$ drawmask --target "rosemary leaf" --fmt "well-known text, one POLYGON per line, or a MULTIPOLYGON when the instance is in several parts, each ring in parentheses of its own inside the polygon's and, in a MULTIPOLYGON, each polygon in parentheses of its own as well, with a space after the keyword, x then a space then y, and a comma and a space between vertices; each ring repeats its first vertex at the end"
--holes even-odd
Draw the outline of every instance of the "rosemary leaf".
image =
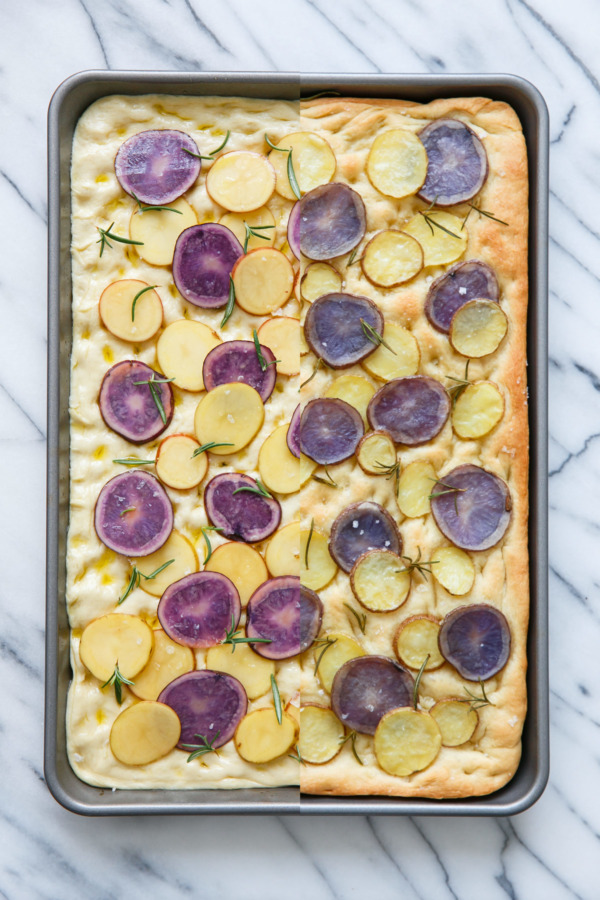
POLYGON ((237 637, 241 629, 236 628, 235 617, 232 613, 232 619, 231 628, 226 633, 225 637, 222 642, 224 644, 232 644, 232 654, 235 652, 235 646, 239 643, 271 643, 272 639, 262 638, 237 637))
POLYGON ((113 463, 120 464, 128 466, 147 465, 153 465, 155 462, 155 460, 142 460, 132 457, 128 458, 118 459, 112 459, 113 463))
POLYGON ((270 677, 272 693, 273 694, 274 706, 278 724, 282 725, 282 704, 280 695, 277 683, 274 675, 272 673, 270 677))
POLYGON ((224 328, 227 322, 232 315, 235 303, 235 288, 232 276, 230 274, 230 287, 228 300, 222 321, 221 320, 220 327, 224 328))
POLYGON ((200 529, 206 545, 207 553, 203 561, 203 565, 206 565, 210 559, 212 555, 212 548, 210 540, 208 536, 208 532, 213 531, 221 531, 224 529, 222 527, 212 526, 204 526, 200 529))
POLYGON ((302 765, 306 765, 300 754, 297 744, 294 747, 295 753, 289 753, 288 756, 289 758, 293 759, 302 765))
POLYGON ((386 342, 381 334, 362 318, 360 318, 361 327, 366 337, 376 345, 382 345, 394 355, 397 356, 397 354, 387 342, 386 342))
POLYGON ((132 194, 133 199, 137 202, 139 208, 135 214, 139 214, 148 211, 170 211, 182 215, 182 211, 175 209, 171 207, 158 205, 157 206, 149 205, 144 205, 135 194, 132 194))
POLYGON ((231 133, 229 129, 228 129, 225 137, 221 144, 215 149, 211 151, 209 151, 210 157, 213 157, 225 147, 228 142, 231 133))
POLYGON ((252 236, 266 241, 270 240, 270 236, 261 234, 258 232, 265 230, 274 228, 274 225, 256 226, 249 226, 244 220, 245 234, 245 238, 243 248, 244 255, 248 252, 248 245, 249 241, 252 236))
POLYGON ((293 165, 292 154, 292 150, 290 149, 288 154, 287 167, 287 171, 288 177, 292 191, 298 200, 300 200, 302 196, 293 165))
POLYGON ((417 710, 418 704, 418 692, 421 679, 426 666, 430 658, 430 654, 428 653, 425 658, 419 670, 415 679, 413 691, 413 706, 415 710, 417 710))
POLYGON ((130 507, 123 510, 119 513, 119 517, 123 517, 126 513, 133 511, 135 511, 136 507, 130 507))
POLYGON ((444 226, 433 218, 432 216, 428 215, 428 211, 424 211, 420 210, 419 214, 423 216, 429 227, 433 235, 434 233, 434 226, 438 228, 446 233, 456 239, 461 240, 461 237, 444 226))
POLYGON ((323 647, 315 661, 314 674, 315 676, 317 674, 320 663, 324 655, 327 651, 332 646, 337 642, 337 638, 332 639, 330 638, 324 638, 326 639, 321 639, 314 642, 314 645, 323 647))
POLYGON ((354 756, 358 763, 362 766, 365 765, 357 753, 356 747, 357 731, 350 731, 346 736, 340 739, 340 746, 343 746, 346 742, 350 741, 351 745, 351 749, 354 756))
POLYGON ((105 683, 101 685, 102 689, 111 685, 114 686, 115 695, 118 705, 122 704, 122 684, 133 685, 133 681, 126 678, 119 670, 118 662, 117 660, 114 671, 110 677, 105 683))
POLYGON ((305 567, 308 571, 309 567, 308 557, 310 545, 312 538, 314 530, 314 518, 311 518, 311 522, 308 536, 304 555, 305 567))
POLYGON ((180 745, 183 749, 192 750, 187 759, 188 763, 210 752, 217 752, 214 744, 220 735, 220 731, 217 731, 211 742, 204 735, 196 734, 193 736, 199 739, 199 744, 182 744, 180 745))
POLYGON ((136 304, 138 300, 142 295, 148 291, 153 290, 158 286, 156 285, 150 285, 141 289, 135 296, 132 302, 131 319, 133 323, 135 316, 135 310, 136 304))
POLYGON ((111 230, 116 223, 112 222, 108 229, 103 229, 98 226, 96 226, 100 236, 99 240, 95 242, 101 244, 99 256, 102 257, 105 247, 112 249, 112 246, 109 239, 125 244, 136 245, 143 245, 143 242, 125 238, 114 234, 111 230))
POLYGON ((323 363, 323 360, 320 358, 318 358, 316 364, 312 373, 306 380, 301 383, 299 389, 300 389, 309 383, 316 375, 320 367, 323 363))
POLYGON ((232 495, 242 492, 250 492, 269 499, 272 499, 272 496, 259 479, 255 479, 256 483, 256 487, 246 486, 239 488, 234 491, 232 495))
POLYGON ((274 360, 270 362, 267 362, 264 357, 259 340, 256 328, 253 328, 253 338, 258 360, 261 368, 263 372, 270 366, 275 365, 282 360, 274 360))
POLYGON ((355 618, 359 627, 361 632, 365 635, 366 629, 367 613, 359 614, 354 608, 347 603, 344 602, 343 606, 344 605, 355 618))
POLYGON ((149 575, 145 575, 144 573, 140 572, 140 576, 147 580, 152 580, 159 574, 175 561, 175 559, 171 559, 166 562, 159 567, 155 570, 149 575))
POLYGON ((203 453, 213 449, 216 447, 229 446, 234 446, 234 444, 230 442, 209 442, 197 448, 193 453, 191 459, 195 458, 203 453))

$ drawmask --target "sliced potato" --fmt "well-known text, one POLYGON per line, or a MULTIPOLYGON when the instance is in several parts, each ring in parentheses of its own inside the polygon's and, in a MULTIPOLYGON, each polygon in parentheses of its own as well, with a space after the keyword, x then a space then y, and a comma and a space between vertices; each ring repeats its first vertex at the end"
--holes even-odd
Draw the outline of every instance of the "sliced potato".
POLYGON ((226 455, 237 452, 251 442, 262 426, 264 419, 264 408, 262 400, 257 390, 242 382, 219 385, 205 395, 197 406, 194 422, 195 434, 200 443, 225 443, 230 446, 214 447, 210 452, 216 455, 226 455))
POLYGON ((399 608, 406 600, 410 592, 411 582, 410 571, 404 571, 404 563, 399 556, 389 550, 372 550, 359 557, 350 574, 351 589, 359 603, 371 612, 387 612, 399 608))
POLYGON ((113 335, 122 340, 134 342, 144 342, 153 337, 162 325, 163 317, 163 307, 159 296, 155 290, 144 290, 150 286, 146 282, 133 279, 125 279, 113 282, 103 291, 99 303, 99 312, 102 323, 113 335), (135 305, 134 313, 132 317, 133 302, 138 295, 135 305))
POLYGON ((456 400, 452 413, 452 424, 455 432, 459 437, 467 439, 476 439, 484 437, 498 424, 504 413, 504 401, 501 393, 497 386, 491 382, 481 381, 468 385, 456 400))
POLYGON ((405 283, 415 277, 423 267, 424 256, 422 247, 416 239, 410 235, 396 230, 388 230, 377 233, 368 243, 361 258, 361 268, 367 279, 376 286, 387 288, 393 288, 405 283))
POLYGON ((219 223, 230 229, 243 247, 246 240, 246 224, 251 228, 256 228, 261 237, 251 235, 248 240, 247 251, 273 246, 276 236, 275 219, 268 207, 263 207, 246 213, 227 213, 219 219, 219 223))
POLYGON ((365 473, 375 475, 386 475, 397 463, 397 457, 395 445, 389 433, 381 430, 377 430, 365 434, 359 443, 356 455, 358 463, 365 473))
POLYGON ((380 344, 375 351, 361 363, 364 369, 374 377, 380 380, 387 381, 402 377, 414 375, 418 372, 420 361, 420 348, 417 340, 411 332, 398 323, 385 322, 382 336, 387 346, 380 344))
POLYGON ((300 533, 300 560, 301 568, 300 575, 302 584, 316 592, 329 583, 337 572, 337 566, 329 553, 327 536, 313 527, 312 533, 304 528, 300 533))
POLYGON ((324 649, 324 645, 318 645, 314 648, 315 662, 321 657, 318 668, 318 675, 325 690, 330 693, 335 675, 344 663, 352 659, 366 655, 365 651, 355 639, 344 634, 338 633, 329 633, 324 637, 332 643, 324 649))
POLYGON ((260 326, 258 333, 260 343, 268 347, 273 353, 277 361, 276 366, 278 374, 288 376, 297 375, 300 370, 300 342, 301 330, 299 320, 291 317, 278 316, 269 319, 260 326))
POLYGON ((300 486, 300 460, 291 453, 287 444, 288 422, 275 429, 264 441, 259 452, 258 465, 261 479, 268 490, 282 494, 289 494, 298 491, 300 486))
POLYGON ((310 349, 306 341, 303 328, 300 328, 300 353, 301 357, 308 355, 310 353, 310 349))
POLYGON ((234 653, 231 646, 222 644, 209 648, 206 658, 206 668, 213 670, 226 673, 238 679, 243 686, 250 700, 254 700, 263 695, 271 689, 271 675, 275 675, 275 666, 274 662, 260 656, 251 649, 248 644, 240 643, 235 648, 234 653))
POLYGON ((460 746, 471 739, 478 724, 479 718, 477 713, 468 702, 453 698, 447 698, 439 701, 431 708, 430 714, 435 720, 440 730, 443 746, 452 747, 460 746))
POLYGON ((473 586, 475 575, 475 568, 471 557, 462 549, 452 546, 438 548, 434 551, 432 557, 438 561, 436 565, 432 566, 431 570, 438 583, 450 593, 456 596, 461 596, 468 593, 473 586))
POLYGON ((438 639, 440 624, 434 617, 426 615, 417 615, 404 620, 400 625, 394 638, 394 650, 400 662, 412 669, 419 670, 428 654, 429 658, 424 670, 431 670, 439 667, 444 663, 444 659, 439 650, 438 639))
POLYGON ((324 392, 324 396, 330 398, 338 398, 343 400, 355 408, 361 415, 365 424, 367 420, 366 416, 368 404, 376 390, 374 386, 365 378, 353 375, 342 375, 334 380, 324 392))
POLYGON ((345 733, 344 727, 331 709, 314 705, 303 706, 300 712, 300 735, 298 745, 298 749, 303 762, 313 764, 323 764, 335 757, 340 751, 345 733))
POLYGON ((406 466, 400 475, 397 499, 398 505, 401 511, 405 516, 413 518, 428 514, 430 510, 430 496, 433 492, 436 479, 436 473, 430 462, 423 460, 416 460, 406 466))
POLYGON ((403 231, 415 238, 424 250, 424 267, 449 264, 458 260, 466 250, 468 241, 468 235, 466 230, 461 231, 462 220, 449 212, 435 210, 427 211, 425 215, 418 213, 404 226, 403 231))
POLYGON ((198 571, 199 565, 197 554, 191 542, 180 532, 173 530, 165 543, 160 549, 149 555, 139 559, 134 560, 134 566, 145 576, 151 575, 168 562, 174 560, 153 578, 141 577, 140 586, 145 592, 156 597, 161 597, 167 587, 187 575, 198 571))
POLYGON ((284 136, 277 144, 278 150, 272 150, 268 157, 275 170, 277 176, 276 189, 279 194, 289 200, 295 201, 297 197, 291 187, 288 175, 288 153, 282 151, 291 149, 293 170, 301 192, 303 194, 319 186, 330 182, 336 170, 336 158, 329 144, 319 135, 308 132, 298 132, 284 136))
POLYGON ((110 734, 110 747, 113 754, 124 765, 146 765, 160 759, 173 750, 180 739, 181 729, 180 721, 175 711, 168 705, 150 700, 137 703, 121 712, 113 723, 110 734))
POLYGON ((103 683, 111 679, 117 664, 120 672, 126 679, 133 679, 144 667, 147 663, 153 647, 154 637, 151 628, 139 617, 127 614, 111 613, 92 620, 83 630, 80 641, 79 652, 81 662, 93 675, 103 683))
POLYGON ((231 212, 248 212, 261 208, 267 203, 275 188, 276 176, 274 168, 264 156, 250 151, 231 151, 218 157, 211 167, 206 177, 206 190, 213 201, 231 212))
POLYGON ((377 136, 372 145, 367 159, 366 170, 369 179, 374 187, 384 195, 399 199, 415 194, 422 186, 427 175, 428 159, 423 143, 416 134, 400 129, 392 129, 377 136))
POLYGON ((408 708, 401 708, 391 711, 383 716, 378 725, 374 737, 374 750, 379 765, 389 774, 397 776, 406 776, 424 769, 432 763, 438 755, 441 745, 441 732, 435 720, 427 713, 408 708))
POLYGON ((241 542, 227 542, 214 549, 209 560, 203 568, 207 571, 217 572, 226 576, 232 581, 238 591, 242 605, 245 606, 253 593, 268 577, 267 568, 263 559, 259 552, 249 545, 241 542))
POLYGON ((136 248, 138 255, 149 264, 160 266, 171 265, 177 239, 184 230, 197 224, 197 217, 194 209, 181 197, 168 204, 169 210, 156 210, 146 209, 142 212, 136 208, 130 220, 129 233, 132 240, 142 242, 136 248))
POLYGON ((278 721, 274 709, 264 708, 249 713, 242 719, 235 733, 234 741, 238 754, 246 761, 256 764, 264 764, 276 759, 289 751, 297 741, 297 722, 284 711, 281 724, 278 721))
POLYGON ((475 299, 466 303, 456 311, 451 322, 449 335, 450 343, 457 352, 464 356, 471 358, 481 358, 495 352, 505 336, 508 328, 508 323, 506 315, 497 302, 485 299, 475 299))
POLYGON ((158 446, 155 460, 156 472, 161 481, 169 487, 178 490, 188 490, 200 484, 206 474, 208 467, 208 454, 204 452, 194 457, 194 452, 199 449, 200 445, 193 436, 182 434, 173 434, 162 440, 158 446))
POLYGON ((340 291, 342 286, 342 277, 338 271, 333 266, 328 263, 322 262, 315 262, 308 265, 301 279, 300 286, 301 297, 308 302, 312 302, 320 297, 330 293, 335 293, 340 291))
POLYGON ((164 688, 177 677, 195 669, 195 658, 192 649, 175 642, 161 629, 154 629, 154 645, 148 663, 136 677, 135 682, 130 688, 133 694, 143 700, 156 700, 164 688))
POLYGON ((237 261, 232 271, 232 276, 237 304, 247 313, 259 316, 271 314, 285 304, 293 292, 294 272, 289 259, 280 251, 270 247, 252 250, 237 261))
POLYGON ((204 385, 202 373, 204 360, 208 353, 222 342, 215 332, 203 323, 187 319, 180 319, 168 325, 161 334, 157 343, 157 360, 166 378, 171 378, 177 387, 193 392, 204 390, 204 385))
POLYGON ((272 577, 278 577, 288 575, 300 576, 300 526, 298 522, 291 522, 276 532, 268 543, 265 553, 265 560, 269 571, 272 577))
POLYGON ((300 481, 300 486, 304 486, 318 466, 318 464, 308 457, 301 453, 300 464, 300 473, 299 477, 300 481))

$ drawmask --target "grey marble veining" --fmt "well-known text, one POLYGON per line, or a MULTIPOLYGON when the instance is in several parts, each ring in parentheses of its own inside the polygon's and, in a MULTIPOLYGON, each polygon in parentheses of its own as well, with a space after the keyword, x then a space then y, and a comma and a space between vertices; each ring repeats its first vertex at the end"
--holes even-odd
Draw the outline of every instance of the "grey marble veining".
POLYGON ((16 900, 39 898, 239 898, 309 897, 313 900, 374 896, 381 900, 520 900, 600 897, 600 562, 600 215, 600 7, 595 0, 505 0, 440 2, 436 0, 220 0, 211 4, 190 0, 25 0, 0 4, 0 103, 4 133, 0 146, 0 314, 3 341, 0 356, 0 616, 0 772, 0 896, 16 900), (551 648, 552 772, 547 792, 531 810, 508 820, 284 818, 86 820, 62 810, 48 794, 42 775, 43 660, 46 227, 45 116, 51 92, 68 74, 88 68, 366 72, 511 72, 530 79, 545 95, 551 114, 550 280, 551 648))

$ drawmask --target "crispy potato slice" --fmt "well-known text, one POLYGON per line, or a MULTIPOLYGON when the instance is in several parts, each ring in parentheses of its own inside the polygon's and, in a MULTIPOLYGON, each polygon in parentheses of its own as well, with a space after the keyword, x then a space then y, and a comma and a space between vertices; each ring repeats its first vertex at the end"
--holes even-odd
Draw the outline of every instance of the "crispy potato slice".
POLYGON ((264 156, 252 151, 231 151, 218 157, 211 167, 206 177, 206 190, 213 201, 231 212, 249 212, 263 207, 269 200, 275 188, 276 176, 274 168, 264 156))
POLYGON ((248 240, 247 251, 273 246, 276 236, 275 219, 268 207, 263 207, 246 213, 227 213, 219 219, 219 223, 230 229, 243 247, 246 240, 246 231, 245 224, 252 228, 256 228, 261 237, 251 235, 248 240))
POLYGON ((111 613, 92 620, 83 630, 80 641, 79 652, 81 662, 93 675, 103 683, 111 678, 118 663, 120 673, 127 679, 133 679, 147 664, 153 647, 154 637, 151 628, 139 617, 127 614, 111 613))
POLYGON ((330 582, 337 572, 337 566, 329 553, 327 536, 313 527, 312 533, 307 529, 301 529, 300 534, 300 562, 301 568, 300 575, 302 584, 311 589, 317 591, 324 587, 330 582))
POLYGON ((444 659, 439 650, 438 639, 440 624, 434 617, 426 615, 417 615, 404 620, 400 625, 394 638, 394 650, 400 662, 410 668, 418 670, 429 653, 429 659, 424 670, 436 669, 444 663, 444 659))
POLYGON ((374 750, 379 765, 389 774, 397 776, 406 776, 424 769, 432 763, 438 755, 441 745, 441 732, 435 720, 428 713, 406 708, 400 708, 389 712, 383 716, 378 725, 374 737, 374 750))
POLYGON ((217 572, 226 576, 232 581, 239 593, 242 606, 245 606, 253 593, 268 577, 267 567, 260 553, 250 545, 240 542, 227 542, 214 549, 204 568, 207 571, 217 572))
POLYGON ((410 591, 411 580, 410 571, 402 571, 405 563, 394 553, 387 550, 372 550, 359 557, 350 574, 351 589, 359 603, 368 610, 374 612, 387 612, 397 609, 407 600, 410 591))
POLYGON ((268 543, 265 553, 265 560, 269 571, 272 577, 278 577, 288 575, 300 576, 300 526, 298 522, 291 522, 276 532, 268 543))
POLYGON ((286 303, 292 293, 294 281, 294 274, 292 265, 286 256, 280 251, 270 247, 266 247, 251 251, 237 261, 232 271, 232 276, 237 304, 247 313, 258 316, 267 315, 274 312, 286 303))
POLYGON ((287 444, 287 435, 289 423, 285 423, 274 430, 263 443, 259 452, 258 465, 261 479, 268 490, 282 494, 289 494, 298 491, 300 486, 300 460, 291 453, 287 444))
POLYGON ((484 437, 498 424, 504 413, 504 400, 500 391, 496 385, 491 382, 481 381, 468 385, 456 400, 452 413, 452 424, 455 432, 459 437, 467 439, 476 439, 484 437))
POLYGON ((333 266, 328 263, 322 262, 315 262, 308 265, 300 281, 300 288, 301 298, 311 303, 320 297, 330 293, 340 292, 342 285, 342 277, 338 271, 333 266))
POLYGON ((264 764, 276 759, 289 751, 296 742, 298 731, 297 724, 293 718, 284 712, 281 724, 278 722, 275 711, 269 707, 252 711, 243 718, 235 732, 234 741, 238 754, 246 761, 256 764, 264 764))
POLYGON ((328 646, 317 644, 314 650, 315 664, 319 658, 318 674, 322 685, 327 692, 331 692, 334 676, 344 663, 352 659, 366 655, 365 651, 355 639, 344 634, 338 633, 329 633, 324 637, 332 643, 328 646))
POLYGON ((433 553, 432 558, 438 560, 437 564, 430 568, 437 582, 450 593, 456 596, 462 596, 470 591, 474 583, 475 569, 472 559, 464 550, 453 546, 437 548, 433 553))
POLYGON ((294 201, 298 198, 291 187, 288 175, 288 153, 282 151, 291 149, 293 170, 301 192, 303 194, 319 186, 330 182, 336 170, 336 158, 329 144, 319 135, 308 132, 298 132, 284 136, 277 144, 278 150, 272 150, 268 157, 276 172, 276 191, 284 198, 294 201))
POLYGON ((448 747, 455 747, 460 746, 471 739, 477 727, 479 719, 477 712, 471 707, 469 703, 459 699, 451 698, 446 698, 437 702, 430 710, 430 714, 435 720, 440 730, 442 739, 442 745, 448 747))
POLYGON ((200 484, 206 474, 208 467, 208 454, 204 452, 194 457, 194 452, 199 449, 200 445, 193 436, 182 434, 173 434, 162 440, 158 446, 155 460, 156 472, 161 481, 167 486, 177 490, 188 490, 200 484))
POLYGON ((134 342, 144 342, 153 337, 162 325, 163 317, 163 307, 159 296, 155 290, 143 290, 149 286, 146 282, 133 279, 125 279, 113 282, 103 291, 99 303, 99 312, 102 323, 113 335, 122 340, 134 342), (145 291, 136 300, 134 313, 132 318, 133 301, 141 291, 145 291))
POLYGON ((168 705, 150 700, 134 704, 118 715, 112 726, 110 734, 110 747, 113 754, 124 765, 146 765, 162 758, 174 749, 179 740, 181 732, 181 724, 176 712, 168 705))
POLYGON ((425 215, 418 213, 404 226, 403 231, 415 238, 424 250, 424 267, 449 264, 458 260, 467 249, 468 237, 466 229, 461 232, 462 220, 453 214, 443 211, 427 211, 425 215))
POLYGON ((416 460, 406 466, 400 476, 397 500, 400 510, 405 516, 413 518, 428 514, 430 510, 430 496, 433 492, 436 479, 436 473, 430 462, 423 460, 416 460))
POLYGON ((300 486, 303 486, 309 479, 318 466, 318 464, 308 457, 301 453, 300 464, 300 486))
POLYGON ((204 396, 198 405, 195 413, 194 426, 196 436, 200 443, 225 443, 230 446, 214 447, 210 452, 216 455, 228 455, 239 451, 252 441, 262 426, 264 419, 264 407, 260 396, 256 390, 247 384, 239 382, 230 384, 219 385, 204 396))
POLYGON ((157 343, 157 360, 166 378, 172 378, 175 385, 182 389, 195 392, 204 390, 202 371, 204 360, 208 353, 222 342, 215 332, 203 323, 186 319, 180 319, 168 325, 161 334, 157 343))
POLYGON ((418 372, 420 361, 420 350, 418 342, 414 335, 407 329, 398 323, 385 322, 382 337, 391 350, 381 343, 372 354, 362 361, 361 365, 372 376, 383 381, 389 381, 397 378, 414 375, 418 372))
POLYGON ((154 637, 154 645, 148 663, 136 677, 135 683, 129 687, 133 694, 143 700, 156 700, 163 689, 177 677, 195 669, 195 658, 192 649, 175 642, 161 629, 155 629, 153 633, 154 637))
POLYGON ((449 335, 450 343, 457 352, 464 356, 471 358, 481 358, 489 355, 497 349, 505 336, 508 328, 508 321, 505 313, 495 301, 484 299, 476 299, 466 303, 456 311, 451 322, 449 335))
POLYGON ((428 160, 425 148, 418 136, 411 132, 400 129, 392 129, 377 136, 372 144, 367 160, 366 169, 367 175, 373 186, 384 195, 399 199, 415 194, 422 186, 427 174, 428 160))
POLYGON ((164 266, 171 265, 177 239, 184 230, 197 224, 198 220, 194 210, 182 197, 168 204, 169 210, 157 210, 145 209, 142 213, 139 208, 135 210, 131 217, 129 229, 129 235, 132 240, 142 242, 136 248, 138 255, 147 263, 158 266, 164 266))
POLYGON ((324 396, 330 398, 338 398, 343 400, 355 408, 361 415, 365 424, 367 421, 366 414, 368 405, 376 389, 367 379, 360 376, 350 375, 342 375, 334 380, 324 392, 324 396))
POLYGON ((424 254, 420 243, 410 235, 393 229, 377 233, 368 243, 361 258, 361 268, 366 278, 374 285, 385 288, 393 288, 405 283, 415 277, 423 267, 424 254))
POLYGON ((323 764, 335 757, 340 751, 345 733, 344 727, 331 709, 314 705, 303 706, 300 712, 300 735, 298 745, 299 752, 303 762, 313 764, 323 764))
POLYGON ((140 586, 145 592, 153 596, 160 597, 167 587, 187 575, 198 571, 199 565, 197 554, 191 542, 180 532, 173 530, 164 545, 158 550, 147 556, 133 560, 135 567, 144 575, 150 575, 169 561, 174 560, 153 578, 140 578, 140 586))
POLYGON ((375 475, 389 474, 390 470, 397 464, 397 457, 395 445, 387 431, 377 430, 365 434, 359 443, 356 455, 358 463, 365 473, 375 475))
POLYGON ((297 375, 300 370, 300 342, 301 330, 299 320, 291 317, 280 316, 269 319, 260 326, 257 333, 261 344, 269 348, 273 353, 277 361, 276 366, 278 374, 289 376, 297 375))
POLYGON ((260 656, 251 649, 248 644, 240 643, 235 648, 235 653, 230 645, 219 645, 209 648, 206 659, 206 668, 213 670, 226 673, 238 679, 243 686, 250 700, 254 700, 263 695, 271 689, 271 675, 275 675, 275 665, 273 661, 260 656))

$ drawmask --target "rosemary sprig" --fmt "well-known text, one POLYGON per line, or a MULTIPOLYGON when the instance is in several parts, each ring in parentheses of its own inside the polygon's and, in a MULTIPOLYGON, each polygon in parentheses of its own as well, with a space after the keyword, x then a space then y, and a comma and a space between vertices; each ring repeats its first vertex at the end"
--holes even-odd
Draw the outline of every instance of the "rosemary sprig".
POLYGON ((101 244, 99 256, 102 257, 105 247, 112 249, 111 240, 121 243, 133 245, 143 245, 143 242, 125 238, 114 234, 111 230, 116 223, 112 222, 108 229, 103 229, 98 226, 96 226, 100 236, 99 240, 95 242, 101 244))
POLYGON ((395 485, 395 491, 397 497, 399 492, 400 468, 400 462, 397 460, 395 464, 387 465, 378 461, 375 461, 374 465, 381 470, 381 474, 386 476, 386 480, 390 480, 394 477, 395 485))
POLYGON ((244 255, 247 253, 248 244, 251 237, 255 237, 266 241, 270 240, 270 236, 258 233, 261 231, 275 228, 275 225, 251 226, 246 222, 244 220, 245 234, 245 238, 243 248, 244 255))
POLYGON ((113 463, 121 464, 126 466, 149 465, 153 465, 155 462, 155 460, 142 460, 132 457, 127 458, 119 459, 112 459, 113 463))
POLYGON ((440 223, 430 215, 430 212, 435 203, 435 199, 426 210, 418 210, 419 214, 423 216, 433 236, 434 232, 434 228, 437 228, 456 239, 461 240, 461 236, 453 232, 440 223))
POLYGON ((464 685, 464 689, 470 699, 463 702, 468 702, 472 709, 477 710, 488 705, 494 705, 491 700, 487 697, 483 680, 479 677, 479 682, 482 692, 481 698, 474 694, 464 685))
POLYGON ((421 560, 421 548, 418 546, 418 555, 414 560, 408 556, 401 556, 401 559, 407 561, 408 565, 401 569, 395 571, 399 573, 402 572, 409 572, 416 569, 426 580, 431 573, 431 566, 440 562, 437 560, 433 560, 427 561, 421 560))
POLYGON ((222 143, 213 151, 209 151, 209 155, 204 155, 198 154, 184 147, 182 149, 189 155, 202 160, 208 160, 213 161, 215 155, 223 149, 226 145, 229 139, 230 135, 230 130, 228 130, 226 135, 222 143))
POLYGON ((470 361, 470 359, 466 362, 464 378, 462 379, 451 376, 446 376, 446 378, 456 383, 446 389, 451 396, 453 406, 455 405, 457 400, 468 386, 472 384, 468 377, 468 372, 470 361))
POLYGON ((393 354, 397 356, 397 354, 387 342, 386 342, 381 334, 362 318, 360 318, 361 327, 366 337, 376 345, 382 345, 393 354))
POLYGON ((203 756, 208 753, 213 752, 218 753, 214 745, 220 734, 218 730, 211 742, 204 736, 199 734, 195 734, 194 737, 198 738, 199 744, 182 744, 180 745, 183 749, 192 750, 187 759, 188 763, 195 759, 203 756))
POLYGON ((256 328, 253 328, 253 339, 257 355, 258 360, 262 371, 265 372, 268 367, 272 365, 275 365, 282 360, 274 360, 270 362, 267 362, 264 357, 259 340, 256 328))
POLYGON ((212 548, 210 540, 208 536, 208 532, 213 531, 221 531, 224 529, 222 527, 212 526, 202 526, 200 530, 205 542, 207 552, 203 562, 205 566, 210 559, 212 555, 212 548))
POLYGON ((230 137, 231 131, 228 129, 224 139, 218 147, 211 151, 209 151, 210 156, 213 157, 225 147, 228 142, 230 137))
POLYGON ((305 763, 301 756, 297 745, 294 746, 295 753, 289 753, 288 756, 289 758, 293 759, 303 766, 305 763))
POLYGON ((309 567, 308 557, 309 550, 313 535, 314 529, 314 518, 311 518, 311 522, 304 554, 305 567, 308 571, 309 567))
POLYGON ((176 560, 172 559, 163 564, 148 576, 142 573, 134 564, 131 577, 125 592, 118 600, 117 605, 121 605, 125 600, 134 589, 140 585, 141 578, 148 580, 152 580, 161 572, 176 560))
POLYGON ((216 447, 229 446, 234 446, 234 444, 230 442, 209 442, 198 447, 193 453, 191 459, 195 458, 203 453, 213 449, 216 447))
POLYGON ((345 737, 341 738, 339 742, 341 747, 349 741, 350 741, 351 745, 351 749, 354 756, 358 763, 362 766, 365 765, 357 753, 356 746, 357 732, 352 729, 345 737))
POLYGON ((166 415, 159 390, 156 387, 157 384, 162 384, 174 381, 174 378, 156 378, 154 372, 151 377, 145 380, 131 382, 135 385, 148 385, 153 400, 163 422, 166 426, 167 422, 166 415))
POLYGON ((504 226, 508 226, 509 224, 490 213, 471 203, 468 203, 469 209, 461 226, 461 231, 463 230, 470 215, 472 211, 476 211, 480 215, 488 218, 504 226))
POLYGON ((119 670, 118 662, 117 660, 114 671, 108 680, 100 687, 104 688, 114 684, 114 689, 116 701, 120 706, 122 703, 122 684, 133 685, 133 681, 126 678, 119 670))
POLYGON ((300 200, 302 196, 297 180, 292 159, 292 148, 282 148, 277 146, 272 143, 267 134, 265 134, 265 142, 274 150, 288 154, 287 165, 287 174, 291 189, 298 200, 300 200))
POLYGON ((363 258, 356 259, 358 251, 358 245, 352 251, 348 259, 347 264, 346 262, 347 267, 352 266, 356 262, 360 262, 363 258))
POLYGON ((123 510, 119 513, 119 517, 123 517, 126 513, 133 511, 135 511, 136 507, 130 507, 123 510))
POLYGON ((176 209, 171 207, 159 205, 154 206, 150 205, 144 205, 140 199, 134 194, 132 194, 133 199, 137 202, 139 208, 135 214, 139 214, 148 211, 171 211, 178 214, 183 215, 182 211, 176 209))
POLYGON ((220 327, 224 328, 227 322, 232 315, 235 304, 235 288, 232 276, 230 274, 230 287, 228 301, 225 310, 223 318, 220 323, 220 327))
POLYGON ((316 375, 320 367, 324 364, 322 358, 318 358, 312 373, 307 379, 300 384, 299 390, 310 382, 316 375))
POLYGON ((274 706, 278 724, 282 725, 282 704, 278 686, 274 675, 272 674, 270 675, 271 687, 273 696, 274 706))
POLYGON ((256 483, 256 487, 248 486, 244 486, 235 490, 232 495, 234 495, 240 492, 249 492, 272 500, 272 496, 259 479, 255 479, 256 483))
POLYGON ((322 648, 315 662, 314 675, 316 675, 323 657, 327 650, 337 642, 337 638, 330 638, 325 638, 314 641, 314 646, 321 646, 322 648))
POLYGON ((351 606, 347 603, 344 602, 343 604, 355 618, 357 622, 359 628, 363 635, 366 630, 367 613, 359 613, 351 606))
POLYGON ((428 499, 431 499, 448 494, 454 494, 454 503, 457 517, 459 515, 457 494, 466 491, 466 488, 460 488, 446 483, 441 480, 431 479, 436 485, 440 485, 446 489, 435 493, 434 492, 428 495, 428 499))
POLYGON ((312 480, 317 482, 337 489, 339 487, 332 477, 328 471, 327 467, 324 467, 325 477, 313 474, 311 476, 312 480))
POLYGON ((428 653, 425 658, 419 670, 415 679, 413 691, 413 706, 416 711, 418 707, 418 692, 420 683, 423 673, 430 658, 430 654, 428 653))
POLYGON ((156 285, 150 285, 141 289, 135 296, 132 302, 131 319, 133 323, 135 316, 135 310, 136 304, 138 300, 142 295, 148 291, 153 290, 158 286, 156 285))
POLYGON ((231 628, 226 633, 226 635, 222 642, 224 644, 232 644, 232 654, 235 652, 235 646, 239 643, 271 643, 272 639, 262 638, 237 637, 241 630, 240 628, 236 628, 235 617, 233 614, 232 619, 231 628))

